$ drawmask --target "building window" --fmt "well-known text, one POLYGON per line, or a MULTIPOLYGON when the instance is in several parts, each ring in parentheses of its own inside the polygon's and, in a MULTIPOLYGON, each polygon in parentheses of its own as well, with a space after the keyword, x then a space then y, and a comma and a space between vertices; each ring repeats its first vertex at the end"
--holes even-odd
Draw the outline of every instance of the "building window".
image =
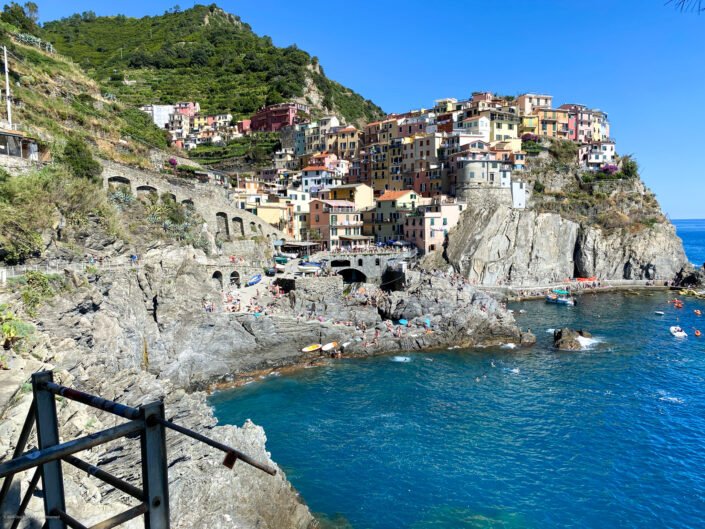
POLYGON ((447 226, 448 222, 447 223, 447 218, 443 218, 443 225, 446 226, 447 226))

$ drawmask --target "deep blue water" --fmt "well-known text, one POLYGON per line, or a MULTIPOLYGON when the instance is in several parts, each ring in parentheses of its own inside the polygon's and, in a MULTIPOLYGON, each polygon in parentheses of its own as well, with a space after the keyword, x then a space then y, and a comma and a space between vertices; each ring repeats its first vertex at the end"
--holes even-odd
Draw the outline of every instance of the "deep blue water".
POLYGON ((705 311, 705 302, 687 299, 684 310, 673 309, 665 292, 640 295, 608 294, 583 296, 579 305, 570 309, 533 301, 512 307, 528 311, 515 316, 522 327, 534 330, 539 343, 530 350, 489 349, 403 356, 354 360, 339 360, 289 376, 272 376, 244 387, 215 394, 211 399, 220 422, 240 425, 247 417, 266 428, 269 450, 313 510, 333 518, 340 514, 356 529, 579 528, 705 528, 705 339, 693 336, 695 327, 705 331, 705 318, 694 315, 695 307, 705 311), (591 330, 598 341, 585 351, 569 353, 552 350, 549 329, 566 325, 591 330), (691 335, 683 341, 671 337, 667 326, 678 323, 691 335), (655 309, 667 312, 665 316, 654 315, 655 309))
POLYGON ((701 219, 689 219, 687 220, 674 220, 672 221, 676 228, 678 234, 682 239, 687 256, 689 260, 698 266, 702 266, 705 261, 705 220, 701 219))

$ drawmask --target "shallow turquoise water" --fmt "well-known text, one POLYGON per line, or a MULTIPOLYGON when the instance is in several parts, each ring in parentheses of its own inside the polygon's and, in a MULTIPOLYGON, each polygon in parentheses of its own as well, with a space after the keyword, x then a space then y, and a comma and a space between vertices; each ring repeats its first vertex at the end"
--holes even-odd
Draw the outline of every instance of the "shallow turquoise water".
POLYGON ((678 234, 682 239, 687 256, 690 261, 698 266, 702 266, 705 262, 705 220, 699 219, 689 219, 687 220, 674 220, 672 221, 676 228, 678 234))
POLYGON ((585 296, 576 308, 559 307, 539 302, 523 303, 528 314, 516 314, 521 326, 534 330, 540 342, 528 352, 502 349, 407 355, 407 363, 393 357, 340 361, 285 377, 272 377, 236 390, 218 393, 211 400, 221 423, 240 424, 248 417, 266 429, 269 449, 314 511, 345 516, 356 529, 522 527, 705 527, 705 340, 692 337, 678 342, 666 328, 677 322, 688 331, 699 325, 705 332, 705 319, 693 315, 695 306, 705 310, 705 303, 689 301, 680 312, 667 304, 667 293, 639 296, 609 294, 585 296), (554 352, 547 328, 566 325, 590 329, 600 341, 591 349, 576 353, 554 352), (655 316, 654 310, 666 310, 666 316, 655 316))

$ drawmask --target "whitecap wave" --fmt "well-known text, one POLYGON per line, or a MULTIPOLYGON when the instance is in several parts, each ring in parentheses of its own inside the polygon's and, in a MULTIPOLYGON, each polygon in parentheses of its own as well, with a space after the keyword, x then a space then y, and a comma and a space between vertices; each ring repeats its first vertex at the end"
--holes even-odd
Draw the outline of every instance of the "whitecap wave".
POLYGON ((679 404, 683 404, 684 400, 680 398, 671 396, 663 396, 658 399, 662 401, 679 404))
POLYGON ((581 345, 582 349, 590 349, 599 343, 603 341, 602 339, 594 337, 590 338, 582 336, 578 336, 577 339, 581 345))
POLYGON ((501 345, 502 350, 503 349, 514 349, 518 346, 514 343, 508 343, 506 344, 501 345))
POLYGON ((391 358, 391 361, 396 362, 406 363, 407 362, 411 362, 411 358, 407 356, 395 356, 391 358))
POLYGON ((550 328, 546 329, 546 332, 549 333, 554 333, 555 331, 555 329, 553 328, 550 328))
POLYGON ((509 372, 513 374, 518 374, 520 373, 520 369, 518 368, 514 368, 509 370, 509 372))

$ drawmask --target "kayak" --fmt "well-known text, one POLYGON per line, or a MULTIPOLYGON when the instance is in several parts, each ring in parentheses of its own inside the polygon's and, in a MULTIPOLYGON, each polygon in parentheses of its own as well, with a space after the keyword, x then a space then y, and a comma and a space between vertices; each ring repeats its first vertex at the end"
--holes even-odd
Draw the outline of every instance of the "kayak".
POLYGON ((246 284, 246 286, 251 286, 255 285, 260 282, 262 278, 262 274, 256 274, 250 278, 246 284))
POLYGON ((322 351, 327 352, 328 352, 337 348, 339 343, 334 341, 326 344, 321 347, 322 351))
POLYGON ((312 344, 308 346, 303 348, 302 352, 308 353, 306 352, 313 352, 317 351, 322 348, 321 344, 312 344))
POLYGON ((688 336, 686 332, 682 330, 683 329, 679 326, 671 326, 669 330, 674 337, 681 338, 685 338, 688 336))

